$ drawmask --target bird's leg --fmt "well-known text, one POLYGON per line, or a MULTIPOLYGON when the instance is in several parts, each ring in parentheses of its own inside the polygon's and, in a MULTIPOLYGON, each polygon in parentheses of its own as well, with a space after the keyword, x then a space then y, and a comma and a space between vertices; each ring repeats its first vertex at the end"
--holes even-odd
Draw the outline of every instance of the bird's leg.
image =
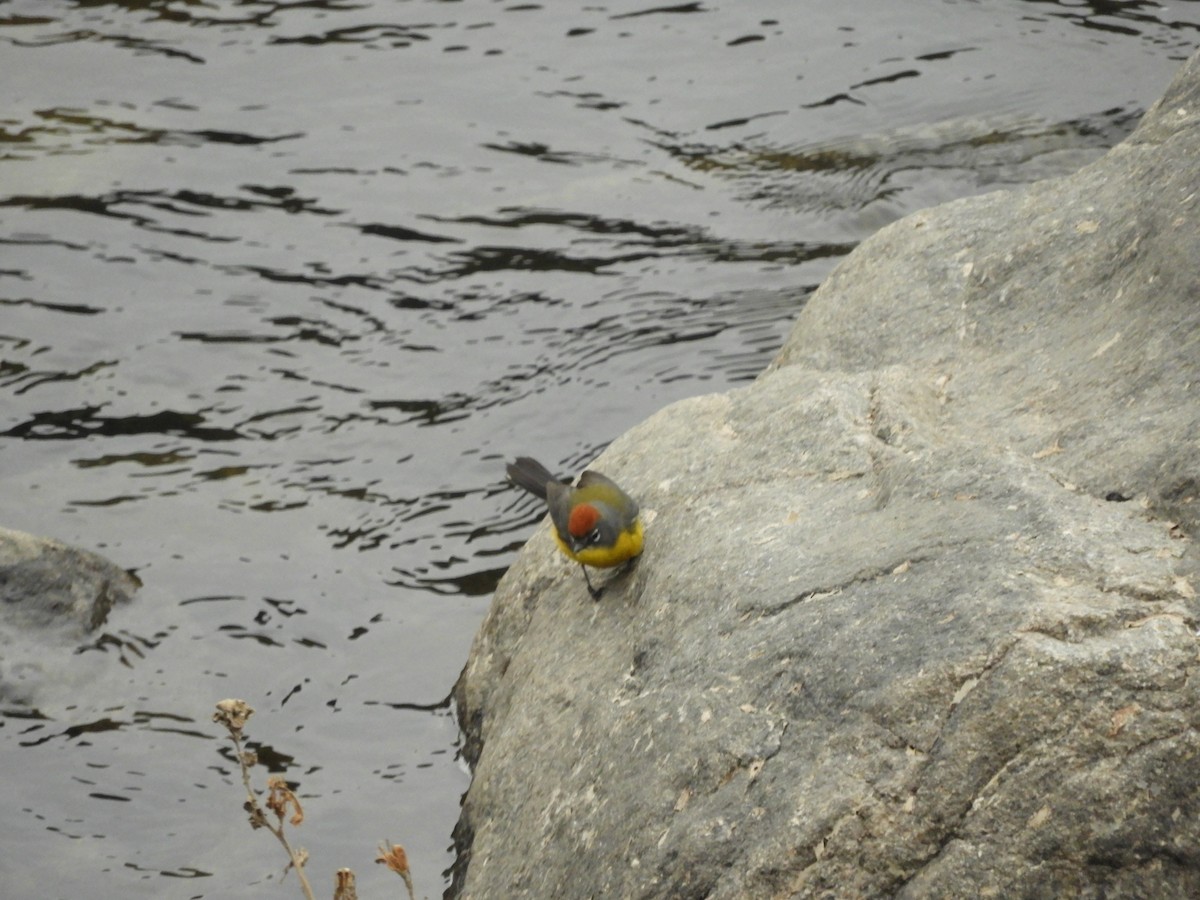
POLYGON ((594 601, 599 601, 603 592, 603 587, 599 588, 593 587, 588 576, 586 565, 581 564, 581 568, 583 572, 589 593, 594 601))

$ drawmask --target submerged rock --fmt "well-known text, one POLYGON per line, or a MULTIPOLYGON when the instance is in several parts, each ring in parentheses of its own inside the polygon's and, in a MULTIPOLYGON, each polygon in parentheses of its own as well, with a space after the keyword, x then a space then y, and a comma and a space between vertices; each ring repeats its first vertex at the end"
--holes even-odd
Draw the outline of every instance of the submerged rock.
POLYGON ((114 606, 128 602, 141 583, 135 576, 95 553, 23 532, 0 528, 0 701, 28 703, 31 685, 45 675, 47 662, 54 660, 57 654, 67 654, 71 644, 103 625, 114 606))
POLYGON ((0 527, 0 606, 5 624, 37 627, 66 626, 78 631, 91 631, 103 624, 114 606, 128 601, 141 584, 136 577, 97 554, 67 545, 55 540, 0 527))
POLYGON ((452 894, 468 898, 515 897, 1200 896, 1200 655, 1196 632, 1197 451, 1200 435, 1200 56, 1195 56, 1130 139, 1072 177, 940 206, 892 224, 858 248, 813 296, 772 368, 748 388, 676 403, 615 442, 596 467, 617 479, 649 510, 645 554, 630 572, 613 575, 603 599, 593 604, 543 527, 502 582, 455 691, 474 775, 456 835, 461 850, 452 894))

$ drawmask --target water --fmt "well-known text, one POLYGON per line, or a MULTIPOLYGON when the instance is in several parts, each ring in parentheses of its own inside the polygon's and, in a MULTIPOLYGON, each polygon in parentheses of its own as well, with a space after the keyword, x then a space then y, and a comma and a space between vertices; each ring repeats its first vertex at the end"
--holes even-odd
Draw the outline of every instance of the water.
POLYGON ((539 516, 501 482, 504 458, 525 452, 572 472, 621 432, 675 399, 747 382, 771 359, 805 298, 843 254, 875 229, 923 205, 1071 171, 1126 135, 1200 39, 1200 3, 1019 2, 735 3, 237 2, 233 0, 0 0, 0 409, 0 522, 101 551, 144 579, 143 592, 81 647, 62 646, 0 718, 3 770, 0 876, 11 896, 212 897, 298 895, 273 839, 246 826, 232 750, 208 718, 216 700, 241 696, 259 711, 248 727, 261 787, 269 769, 288 775, 308 813, 298 833, 319 896, 329 896, 335 868, 354 867, 364 897, 401 888, 372 858, 385 838, 406 846, 421 897, 441 894, 459 797, 467 785, 447 697, 496 582, 539 516))

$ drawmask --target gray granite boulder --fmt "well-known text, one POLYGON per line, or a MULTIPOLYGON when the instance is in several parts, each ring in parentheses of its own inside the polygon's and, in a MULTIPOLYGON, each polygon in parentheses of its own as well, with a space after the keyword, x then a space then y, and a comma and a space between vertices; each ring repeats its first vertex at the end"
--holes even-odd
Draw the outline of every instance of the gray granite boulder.
POLYGON ((809 302, 775 364, 751 387, 674 404, 616 441, 595 465, 639 498, 647 514, 646 553, 630 571, 612 576, 603 600, 591 602, 576 568, 558 556, 544 524, 502 582, 455 691, 473 777, 456 834, 461 853, 451 894, 463 897, 1200 897, 1200 644, 1197 639, 1195 526, 1200 431, 1200 57, 1194 58, 1129 140, 1074 176, 927 210, 885 228, 847 258, 809 302))

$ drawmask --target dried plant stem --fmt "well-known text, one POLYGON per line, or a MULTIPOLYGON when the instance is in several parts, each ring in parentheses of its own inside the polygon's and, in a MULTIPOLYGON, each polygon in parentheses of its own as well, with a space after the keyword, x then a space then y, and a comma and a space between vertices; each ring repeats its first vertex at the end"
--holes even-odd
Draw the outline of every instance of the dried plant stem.
POLYGON ((249 767, 246 763, 246 758, 242 747, 241 734, 230 728, 230 735, 235 746, 236 754, 240 767, 242 779, 247 798, 246 807, 252 810, 257 808, 257 798, 251 785, 249 767))
MULTIPOLYGON (((263 811, 251 786, 247 756, 242 752, 240 736, 231 732, 231 736, 237 749, 242 771, 243 783, 247 792, 247 808, 250 814, 252 827, 264 827, 278 839, 288 855, 290 862, 289 868, 294 868, 307 900, 315 900, 315 896, 304 870, 304 863, 308 855, 302 850, 294 850, 285 835, 282 807, 276 809, 278 821, 274 826, 263 811)), ((276 788, 274 783, 269 782, 273 799, 276 788)), ((269 799, 268 805, 274 807, 269 799)))
MULTIPOLYGON (((277 819, 273 825, 251 784, 250 768, 258 762, 256 752, 243 748, 243 730, 254 710, 242 700, 228 699, 219 702, 212 720, 226 727, 234 744, 246 794, 245 808, 252 828, 265 827, 276 837, 287 853, 290 861, 289 868, 294 868, 307 900, 316 900, 304 870, 308 855, 304 849, 293 850, 285 835, 285 816, 291 825, 298 826, 303 822, 304 814, 299 800, 280 775, 268 776, 265 806, 277 819)), ((386 842, 380 846, 377 861, 400 875, 405 884, 410 900, 415 900, 415 893, 406 852, 402 846, 386 842)), ((336 874, 335 900, 357 900, 355 877, 351 869, 340 869, 336 874)))
POLYGON ((316 899, 304 870, 307 854, 303 849, 294 850, 288 841, 284 829, 284 815, 289 808, 295 810, 289 821, 297 826, 303 821, 303 813, 298 800, 287 786, 285 780, 277 776, 268 778, 268 792, 267 807, 276 814, 277 824, 272 824, 260 805, 258 797, 251 785, 250 768, 256 761, 256 753, 242 749, 243 728, 253 710, 241 700, 226 700, 217 705, 218 710, 213 720, 225 725, 234 744, 247 798, 244 807, 248 812, 252 828, 264 827, 277 838, 287 853, 290 861, 289 868, 294 868, 305 896, 309 900, 316 899))

